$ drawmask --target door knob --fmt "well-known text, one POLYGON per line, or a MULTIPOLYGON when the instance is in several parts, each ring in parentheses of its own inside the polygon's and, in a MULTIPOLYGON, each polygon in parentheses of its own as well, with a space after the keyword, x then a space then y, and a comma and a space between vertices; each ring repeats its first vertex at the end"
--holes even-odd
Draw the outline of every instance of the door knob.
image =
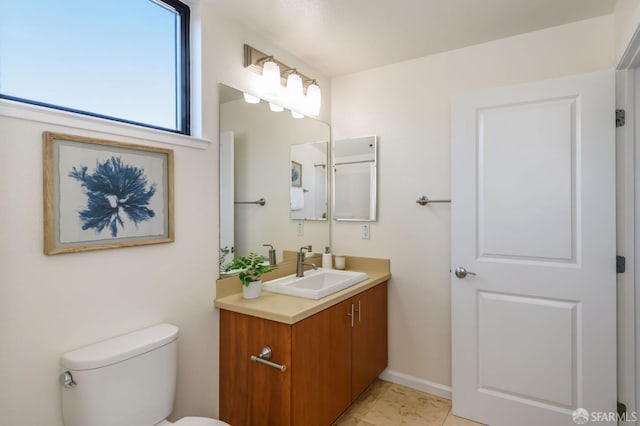
POLYGON ((468 271, 463 267, 459 267, 461 266, 457 267, 456 267, 454 271, 456 276, 457 277, 461 279, 466 277, 467 275, 471 275, 476 276, 477 274, 473 272, 468 271))

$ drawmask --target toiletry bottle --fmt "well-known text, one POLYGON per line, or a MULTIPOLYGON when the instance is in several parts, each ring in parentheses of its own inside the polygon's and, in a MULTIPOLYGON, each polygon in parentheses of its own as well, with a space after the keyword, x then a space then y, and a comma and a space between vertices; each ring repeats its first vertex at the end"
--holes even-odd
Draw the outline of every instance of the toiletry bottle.
POLYGON ((332 269, 332 255, 329 250, 329 246, 326 246, 322 258, 322 268, 328 269, 332 269))

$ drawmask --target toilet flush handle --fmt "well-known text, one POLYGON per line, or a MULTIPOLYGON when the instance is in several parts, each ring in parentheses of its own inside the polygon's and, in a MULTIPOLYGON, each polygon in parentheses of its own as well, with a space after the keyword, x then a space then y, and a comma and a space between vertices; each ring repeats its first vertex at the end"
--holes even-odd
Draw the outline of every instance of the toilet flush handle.
POLYGON ((60 374, 59 379, 60 384, 66 388, 72 389, 76 387, 78 385, 77 384, 74 380, 72 375, 69 371, 65 371, 65 372, 60 374))

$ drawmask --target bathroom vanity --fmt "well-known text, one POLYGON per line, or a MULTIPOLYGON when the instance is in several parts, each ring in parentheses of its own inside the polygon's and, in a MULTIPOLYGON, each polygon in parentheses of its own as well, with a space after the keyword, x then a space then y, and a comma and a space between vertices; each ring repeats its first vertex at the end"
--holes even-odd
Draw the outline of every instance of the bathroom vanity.
POLYGON ((216 299, 215 306, 220 308, 220 419, 234 425, 311 425, 330 426, 387 366, 387 283, 390 277, 388 260, 350 258, 350 269, 362 270, 369 275, 368 279, 351 287, 318 300, 314 300, 265 292, 256 300, 245 300, 236 292, 216 299), (269 346, 271 350, 270 364, 254 362, 264 346, 269 346))

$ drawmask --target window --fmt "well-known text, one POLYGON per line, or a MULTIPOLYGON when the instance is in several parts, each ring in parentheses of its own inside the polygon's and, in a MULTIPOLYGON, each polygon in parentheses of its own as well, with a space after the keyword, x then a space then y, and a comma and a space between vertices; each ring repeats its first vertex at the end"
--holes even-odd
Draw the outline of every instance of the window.
POLYGON ((189 134, 189 7, 177 0, 0 0, 0 97, 180 133, 189 134))

